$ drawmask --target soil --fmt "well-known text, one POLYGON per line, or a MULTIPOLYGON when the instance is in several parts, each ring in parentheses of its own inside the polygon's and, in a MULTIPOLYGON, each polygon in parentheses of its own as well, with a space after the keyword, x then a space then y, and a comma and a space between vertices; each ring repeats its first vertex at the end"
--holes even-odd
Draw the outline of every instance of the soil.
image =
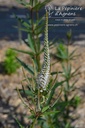
MULTIPOLYGON (((11 41, 1 40, 0 43, 0 128, 16 128, 14 127, 18 128, 16 123, 15 118, 16 117, 20 120, 22 124, 24 124, 24 126, 28 124, 27 120, 24 119, 24 115, 28 113, 29 116, 29 111, 25 108, 24 110, 24 107, 20 100, 18 95, 15 89, 17 88, 15 87, 21 88, 21 86, 20 82, 22 81, 23 77, 22 68, 18 69, 16 73, 11 75, 8 75, 3 72, 5 70, 1 68, 1 65, 4 60, 5 56, 5 52, 8 48, 12 47, 13 48, 23 49, 27 49, 27 47, 23 44, 18 43, 18 41, 15 42, 11 41), (23 123, 25 122, 25 124, 23 123)), ((79 75, 76 78, 78 81, 76 85, 76 94, 81 97, 81 102, 77 109, 75 111, 72 115, 74 116, 72 117, 78 117, 72 123, 73 126, 81 128, 79 127, 85 128, 85 94, 85 46, 83 47, 80 45, 76 45, 74 46, 70 46, 69 49, 71 51, 76 48, 77 48, 77 53, 80 54, 81 54, 78 58, 77 60, 73 61, 72 66, 73 64, 73 70, 78 67, 81 66, 79 71, 79 75)), ((31 62, 28 56, 22 54, 18 54, 19 58, 24 59, 25 62, 30 63, 32 63, 31 62)), ((60 65, 58 64, 56 64, 54 69, 60 69, 60 65)))

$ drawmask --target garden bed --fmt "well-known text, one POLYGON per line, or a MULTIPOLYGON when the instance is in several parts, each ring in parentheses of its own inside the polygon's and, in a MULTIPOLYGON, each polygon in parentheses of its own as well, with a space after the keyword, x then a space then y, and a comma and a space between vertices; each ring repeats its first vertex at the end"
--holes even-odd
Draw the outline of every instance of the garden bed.
MULTIPOLYGON (((3 70, 5 69, 0 70, 0 128, 16 128, 14 127, 19 128, 17 126, 14 118, 16 117, 21 120, 22 124, 27 123, 27 120, 24 120, 24 115, 28 113, 29 116, 29 112, 26 108, 25 110, 24 107, 21 102, 19 98, 15 89, 17 88, 15 87, 21 88, 21 82, 23 78, 22 68, 20 67, 15 74, 10 75, 4 74, 3 70)), ((71 51, 76 48, 78 49, 77 52, 78 54, 82 54, 73 62, 73 65, 74 69, 79 66, 81 66, 79 72, 79 74, 76 79, 78 80, 77 84, 76 85, 76 94, 81 97, 81 102, 79 106, 75 112, 70 114, 73 114, 73 117, 77 117, 76 120, 73 121, 73 125, 76 126, 80 126, 84 128, 85 126, 85 92, 85 46, 83 47, 80 45, 74 45, 76 46, 71 46, 69 47, 70 51, 71 51)), ((0 43, 0 66, 1 68, 1 64, 4 60, 5 56, 5 52, 8 48, 13 47, 21 49, 27 49, 25 45, 24 44, 20 44, 16 41, 17 42, 1 40, 0 43)), ((20 54, 19 53, 19 57, 22 59, 23 58, 25 62, 30 63, 32 63, 31 62, 29 58, 30 57, 20 54)), ((59 69, 60 68, 59 64, 56 64, 55 67, 55 69, 59 69)))

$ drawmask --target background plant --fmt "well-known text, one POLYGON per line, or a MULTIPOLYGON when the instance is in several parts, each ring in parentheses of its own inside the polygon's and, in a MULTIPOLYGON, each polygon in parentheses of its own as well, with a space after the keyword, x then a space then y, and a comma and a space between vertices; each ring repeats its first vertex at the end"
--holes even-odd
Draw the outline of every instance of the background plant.
MULTIPOLYGON (((69 110, 70 106, 77 102, 73 100, 75 98, 69 100, 68 97, 68 92, 73 89, 75 82, 74 82, 71 86, 69 82, 72 77, 76 76, 76 73, 78 69, 73 72, 72 74, 71 70, 71 66, 69 63, 70 59, 73 59, 74 51, 69 55, 69 51, 67 46, 67 48, 60 44, 57 48, 57 59, 61 62, 63 71, 62 69, 61 76, 64 78, 60 81, 59 82, 57 78, 58 74, 58 71, 52 72, 50 69, 50 78, 49 83, 45 91, 40 92, 38 87, 36 84, 36 78, 39 73, 41 70, 41 61, 40 57, 43 52, 44 52, 44 48, 42 47, 41 46, 41 41, 40 39, 44 29, 42 28, 45 28, 45 23, 43 19, 44 15, 43 17, 40 17, 39 13, 40 9, 44 7, 50 0, 44 0, 43 2, 36 0, 31 0, 28 2, 27 2, 24 0, 16 0, 25 7, 29 9, 30 13, 28 17, 27 15, 27 21, 26 23, 23 19, 19 18, 16 15, 17 20, 22 24, 22 26, 21 30, 27 32, 27 38, 24 42, 30 50, 25 51, 23 50, 13 49, 15 50, 22 53, 27 54, 31 59, 32 60, 32 64, 31 65, 26 63, 18 58, 17 59, 23 67, 24 68, 23 71, 24 77, 21 83, 22 83, 22 89, 17 89, 17 91, 22 102, 28 109, 30 111, 30 115, 26 117, 29 119, 27 120, 31 120, 30 124, 29 122, 30 128, 34 128, 38 127, 43 128, 71 128, 70 123, 69 121, 68 123, 69 114, 69 110), (63 93, 64 99, 63 101, 61 97, 61 92, 63 93), (25 74, 25 69, 24 71, 25 68, 28 71, 28 75, 25 74), (38 104, 40 107, 40 109, 37 109, 38 104), (56 88, 57 90, 57 98, 56 95, 56 88), (38 101, 39 99, 39 103, 38 101)), ((49 48, 52 49, 50 48, 54 47, 54 42, 49 42, 49 48)), ((23 126, 17 121, 19 125, 20 128, 24 128, 24 126, 23 126)))
POLYGON ((60 43, 57 45, 56 54, 54 54, 54 56, 60 64, 62 68, 61 75, 61 76, 65 82, 63 84, 62 88, 62 92, 63 98, 60 98, 59 102, 63 103, 62 102, 66 103, 65 104, 64 109, 62 112, 60 107, 60 111, 61 111, 60 115, 55 115, 54 117, 56 123, 56 119, 57 117, 58 121, 59 122, 61 123, 57 123, 56 124, 56 125, 58 124, 58 127, 72 128, 71 123, 72 117, 70 115, 71 110, 74 111, 78 106, 80 102, 80 97, 76 95, 72 95, 72 94, 76 89, 75 85, 78 80, 76 78, 78 74, 78 71, 80 67, 76 68, 73 72, 72 60, 73 61, 80 55, 76 55, 76 49, 71 52, 70 53, 69 48, 71 41, 72 35, 71 31, 68 31, 67 34, 67 41, 68 41, 67 45, 60 43), (75 81, 74 79, 75 77, 75 81))
POLYGON ((11 74, 16 72, 16 71, 20 66, 20 64, 16 61, 17 53, 11 49, 7 49, 5 56, 4 65, 4 69, 6 73, 10 75, 11 74))

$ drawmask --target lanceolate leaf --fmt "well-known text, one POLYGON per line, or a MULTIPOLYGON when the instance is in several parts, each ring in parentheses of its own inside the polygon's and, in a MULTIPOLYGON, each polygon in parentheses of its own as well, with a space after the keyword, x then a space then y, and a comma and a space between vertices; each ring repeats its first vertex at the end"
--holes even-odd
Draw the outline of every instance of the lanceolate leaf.
POLYGON ((30 25, 22 19, 16 15, 14 14, 16 19, 25 27, 28 29, 30 29, 30 25))
POLYGON ((59 105, 60 109, 60 113, 62 113, 64 111, 65 107, 69 105, 69 102, 65 101, 61 101, 63 102, 56 102, 56 103, 53 107, 52 105, 52 109, 58 107, 59 105))
POLYGON ((38 2, 33 8, 33 10, 39 10, 40 4, 42 3, 38 2))
MULTIPOLYGON (((32 33, 31 29, 26 28, 22 27, 18 29, 20 29, 20 30, 28 33, 32 33)), ((18 27, 17 26, 17 28, 18 28, 18 27)))
POLYGON ((41 23, 37 23, 35 29, 33 30, 37 31, 35 30, 39 31, 42 30, 42 33, 44 31, 43 27, 45 26, 45 22, 44 21, 41 23))
POLYGON ((43 0, 45 1, 41 2, 39 9, 40 9, 46 5, 47 3, 53 1, 51 0, 43 0))
POLYGON ((79 74, 78 72, 81 66, 77 68, 71 75, 73 77, 79 74))
POLYGON ((34 73, 33 68, 29 65, 25 64, 24 62, 17 58, 16 58, 20 63, 27 71, 33 75, 34 75, 34 73))
POLYGON ((73 56, 77 49, 76 49, 72 51, 69 56, 72 57, 73 57, 73 56))
POLYGON ((32 114, 26 118, 30 119, 35 119, 35 115, 33 114, 32 114))
POLYGON ((49 108, 49 106, 45 106, 42 110, 42 113, 48 110, 49 108))
POLYGON ((28 41, 28 39, 26 39, 25 38, 24 43, 30 48, 28 41))
POLYGON ((48 111, 50 112, 45 112, 44 115, 49 115, 57 113, 59 113, 59 111, 48 111))
POLYGON ((20 128, 24 128, 20 123, 18 119, 16 117, 15 119, 19 127, 20 128))
POLYGON ((50 40, 49 45, 50 47, 56 44, 56 37, 51 41, 50 40))
POLYGON ((56 82, 52 89, 52 91, 55 91, 56 88, 60 86, 62 86, 62 85, 65 81, 65 80, 60 82, 56 82))
POLYGON ((37 20, 36 25, 38 28, 40 24, 44 24, 45 24, 44 20, 42 19, 46 16, 44 14, 43 17, 41 17, 37 20), (43 23, 43 22, 44 22, 44 23, 43 23))
POLYGON ((47 104, 49 104, 54 94, 55 90, 58 86, 62 86, 65 81, 65 80, 60 82, 56 82, 54 86, 52 88, 48 99, 47 104))
POLYGON ((32 52, 20 50, 13 48, 11 49, 14 50, 18 52, 19 52, 30 55, 31 56, 33 56, 35 54, 32 52))
POLYGON ((59 73, 57 72, 51 72, 51 75, 55 75, 59 73))
POLYGON ((33 52, 35 52, 35 46, 34 48, 35 44, 33 43, 35 43, 33 39, 31 34, 29 34, 28 37, 28 41, 29 45, 33 52))
POLYGON ((29 33, 32 33, 31 29, 30 29, 23 27, 20 26, 20 28, 17 26, 13 26, 14 28, 19 29, 22 31, 29 33))
POLYGON ((69 122, 68 122, 65 127, 66 128, 70 128, 71 127, 69 122))
POLYGON ((59 72, 51 72, 51 75, 55 75, 59 73, 63 73, 61 71, 59 72))
POLYGON ((37 2, 37 3, 33 8, 33 9, 38 11, 39 10, 43 7, 49 2, 53 0, 44 0, 42 3, 41 1, 37 2))
POLYGON ((16 0, 18 3, 28 8, 32 8, 31 7, 30 3, 27 3, 26 0, 16 0))
POLYGON ((26 96, 32 96, 33 98, 34 94, 29 90, 23 90, 25 91, 21 90, 20 89, 20 93, 23 94, 25 93, 26 96))
POLYGON ((24 0, 16 0, 19 4, 26 5, 28 3, 24 0))

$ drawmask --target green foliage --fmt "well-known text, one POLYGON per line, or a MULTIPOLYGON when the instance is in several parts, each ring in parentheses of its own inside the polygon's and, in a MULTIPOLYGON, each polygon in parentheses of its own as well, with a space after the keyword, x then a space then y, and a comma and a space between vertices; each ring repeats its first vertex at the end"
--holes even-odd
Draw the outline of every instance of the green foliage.
POLYGON ((57 52, 56 56, 58 60, 65 61, 68 59, 68 51, 65 45, 61 44, 59 44, 57 48, 57 52))
MULTIPOLYGON (((65 81, 63 85, 62 84, 63 90, 63 98, 64 96, 63 101, 61 98, 59 102, 61 101, 62 104, 62 102, 66 103, 64 107, 64 109, 63 111, 61 107, 59 110, 63 113, 59 113, 61 114, 57 116, 56 114, 57 117, 59 128, 61 127, 63 128, 67 127, 65 128, 72 128, 71 125, 71 120, 69 120, 73 117, 70 116, 70 108, 74 108, 72 109, 75 110, 76 106, 77 108, 80 103, 80 97, 74 95, 73 97, 72 95, 72 99, 70 96, 73 90, 74 92, 75 90, 75 85, 77 81, 75 80, 71 80, 74 78, 78 75, 79 66, 78 68, 76 68, 73 72, 73 68, 71 62, 72 61, 79 55, 75 55, 76 49, 74 50, 70 53, 69 50, 69 42, 68 43, 67 46, 63 44, 61 44, 57 45, 57 48, 56 55, 54 55, 56 58, 60 63, 60 64, 62 67, 61 75, 62 77, 65 81)), ((70 41, 70 37, 66 37, 68 38, 67 39, 69 38, 69 40, 70 41)), ((56 123, 56 118, 54 118, 55 120, 56 123)), ((68 36, 70 36, 69 34, 68 36)))
POLYGON ((79 96, 76 96, 72 99, 73 105, 75 108, 78 107, 78 106, 81 102, 81 100, 79 96))
POLYGON ((19 127, 20 128, 24 128, 20 123, 16 117, 15 119, 19 127))
MULTIPOLYGON (((76 99, 75 97, 69 98, 69 94, 71 93, 74 88, 76 81, 72 81, 72 83, 70 83, 71 79, 75 77, 79 68, 75 69, 74 73, 72 70, 72 66, 70 62, 71 60, 75 59, 76 55, 75 54, 75 50, 70 53, 69 52, 69 42, 71 38, 71 34, 70 32, 67 34, 68 46, 62 45, 64 44, 59 44, 57 47, 56 58, 60 63, 62 66, 62 71, 57 72, 59 71, 51 72, 50 70, 50 74, 51 76, 48 85, 46 86, 46 90, 41 91, 37 84, 36 80, 37 76, 41 70, 42 65, 40 57, 43 52, 44 54, 44 48, 41 47, 40 37, 42 36, 44 28, 45 22, 43 21, 43 17, 40 17, 39 14, 40 9, 46 5, 50 0, 45 0, 42 2, 38 0, 29 0, 31 1, 27 2, 24 0, 16 0, 25 7, 29 9, 30 12, 29 19, 27 22, 16 16, 16 18, 22 25, 21 31, 22 30, 26 32, 27 32, 27 38, 24 42, 26 45, 30 50, 24 51, 25 50, 12 49, 23 54, 27 54, 30 58, 32 60, 32 64, 28 65, 30 64, 24 62, 18 58, 17 59, 24 69, 23 70, 24 77, 22 81, 22 89, 17 89, 18 94, 21 100, 25 107, 27 107, 30 113, 28 117, 27 115, 28 120, 31 120, 30 127, 31 128, 37 128, 35 127, 44 128, 72 128, 71 126, 71 122, 69 114, 70 113, 70 109, 71 107, 75 108, 79 103, 79 101, 80 101, 78 97, 76 99), (62 80, 58 82, 57 76, 61 73, 62 80), (25 74, 25 70, 28 71, 29 76, 25 74), (35 13, 36 20, 34 19, 34 15, 35 13)), ((55 46, 54 45, 54 40, 51 44, 49 41, 49 47, 50 49, 55 46)), ((22 126, 18 121, 18 123, 21 128, 22 126)))
POLYGON ((16 52, 10 49, 9 48, 6 52, 6 53, 5 57, 6 55, 4 62, 4 69, 6 73, 10 75, 11 74, 16 72, 16 71, 20 66, 18 62, 16 62, 16 56, 17 56, 16 52))
POLYGON ((70 61, 76 59, 76 57, 80 56, 79 55, 75 55, 76 49, 74 50, 70 53, 69 54, 68 47, 65 47, 67 46, 61 43, 57 46, 56 53, 56 55, 54 55, 56 59, 62 62, 65 61, 63 62, 70 61))

